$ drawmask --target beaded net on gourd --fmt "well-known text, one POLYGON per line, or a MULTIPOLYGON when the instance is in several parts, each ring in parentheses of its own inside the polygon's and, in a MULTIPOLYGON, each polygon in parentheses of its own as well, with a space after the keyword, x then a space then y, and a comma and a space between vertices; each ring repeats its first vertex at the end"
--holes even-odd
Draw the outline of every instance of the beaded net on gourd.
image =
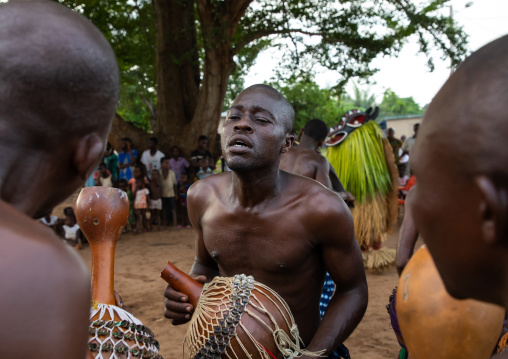
POLYGON ((275 292, 268 287, 254 280, 252 276, 246 276, 242 274, 234 277, 216 277, 209 283, 205 285, 189 326, 185 340, 189 352, 187 358, 198 359, 209 358, 213 359, 226 358, 232 359, 245 358, 256 358, 271 359, 275 358, 276 353, 272 353, 251 333, 244 323, 246 315, 255 320, 262 329, 271 334, 276 347, 285 358, 293 358, 303 355, 320 356, 322 352, 313 353, 301 348, 302 342, 294 319, 286 302, 275 292), (239 326, 246 334, 240 337, 236 331, 239 326), (249 353, 247 347, 254 347, 258 354, 249 353), (235 341, 239 345, 232 345, 235 341), (273 311, 270 314, 268 307, 273 311), (283 317, 283 323, 279 322, 283 317), (261 298, 267 305, 263 304, 261 298), (273 312, 275 307, 277 312, 273 312))
POLYGON ((95 359, 124 359, 128 358, 147 359, 163 359, 158 353, 159 343, 154 338, 153 332, 142 324, 139 320, 130 313, 116 306, 94 302, 90 314, 89 338, 88 345, 90 352, 95 359))

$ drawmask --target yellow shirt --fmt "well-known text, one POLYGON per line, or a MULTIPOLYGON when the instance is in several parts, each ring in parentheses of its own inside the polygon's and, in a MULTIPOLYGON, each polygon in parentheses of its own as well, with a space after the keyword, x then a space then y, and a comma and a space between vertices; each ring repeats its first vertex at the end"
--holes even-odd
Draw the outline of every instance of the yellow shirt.
POLYGON ((169 170, 167 177, 165 179, 161 169, 161 176, 160 176, 162 187, 162 197, 175 197, 174 188, 174 187, 177 183, 175 173, 171 170, 169 170))

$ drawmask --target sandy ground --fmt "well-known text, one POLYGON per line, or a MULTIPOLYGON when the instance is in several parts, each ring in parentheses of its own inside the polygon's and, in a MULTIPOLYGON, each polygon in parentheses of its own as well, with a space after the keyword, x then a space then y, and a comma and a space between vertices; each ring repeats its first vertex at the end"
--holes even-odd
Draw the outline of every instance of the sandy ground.
MULTIPOLYGON (((193 229, 167 230, 159 232, 150 232, 138 235, 126 234, 122 235, 117 246, 115 261, 115 289, 122 295, 124 302, 131 307, 133 314, 154 332, 161 345, 161 354, 165 359, 182 358, 182 344, 186 329, 186 325, 175 327, 163 317, 163 294, 166 284, 160 277, 160 272, 169 260, 185 272, 189 272, 194 256, 193 229)), ((391 292, 398 280, 395 268, 391 268, 381 274, 366 273, 369 289, 369 303, 367 311, 362 321, 345 343, 350 351, 352 358, 371 359, 397 358, 399 347, 390 326, 389 317, 385 307, 391 292)), ((89 246, 85 246, 79 253, 85 262, 90 268, 91 258, 89 246)), ((389 236, 385 246, 395 249, 397 232, 389 236)), ((63 207, 72 203, 76 194, 65 203, 56 208, 54 214, 61 216, 63 207)))

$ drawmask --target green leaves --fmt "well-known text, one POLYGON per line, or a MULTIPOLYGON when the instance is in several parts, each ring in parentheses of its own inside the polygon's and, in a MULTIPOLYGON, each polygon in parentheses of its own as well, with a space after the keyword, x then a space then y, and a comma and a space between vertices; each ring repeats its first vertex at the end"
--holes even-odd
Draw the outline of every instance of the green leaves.
MULTIPOLYGON (((337 104, 344 85, 352 78, 367 78, 377 71, 371 63, 378 55, 396 55, 408 37, 415 37, 419 43, 421 52, 427 54, 429 67, 433 68, 432 54, 436 50, 444 56, 452 59, 454 66, 466 56, 467 35, 441 10, 449 0, 380 0, 372 1, 350 0, 250 0, 222 1, 173 0, 164 4, 177 4, 172 11, 159 11, 159 30, 165 24, 173 24, 177 31, 159 33, 173 48, 160 48, 173 56, 167 61, 175 65, 158 78, 172 84, 159 87, 170 95, 156 94, 156 20, 153 0, 55 0, 84 15, 103 32, 112 45, 118 60, 122 77, 122 89, 118 112, 126 119, 147 130, 156 120, 154 107, 158 96, 161 109, 176 106, 165 106, 163 98, 172 97, 183 110, 175 111, 185 124, 195 118, 194 109, 216 108, 218 104, 196 104, 201 81, 210 67, 205 66, 205 58, 210 60, 210 53, 216 52, 214 61, 225 64, 221 70, 214 70, 213 76, 225 78, 231 74, 226 100, 230 102, 243 86, 243 78, 259 53, 270 46, 278 46, 284 51, 279 60, 279 76, 274 82, 293 77, 296 81, 286 81, 279 88, 290 97, 297 110, 297 128, 311 118, 320 117, 329 124, 335 124, 343 111, 337 104), (336 71, 341 75, 333 91, 317 89, 312 83, 312 76, 317 65, 336 71), (191 9, 191 22, 180 26, 178 21, 189 16, 185 9, 191 9)), ((159 122, 168 123, 175 120, 162 113, 159 122)), ((214 101, 212 96, 202 96, 203 101, 214 101)), ((169 130, 171 126, 158 126, 169 130)), ((225 98, 222 93, 215 98, 225 98)))
POLYGON ((337 98, 332 95, 330 90, 326 89, 320 89, 318 85, 310 78, 300 80, 292 78, 287 85, 281 86, 280 82, 274 82, 269 84, 280 91, 292 105, 295 111, 295 121, 294 128, 297 132, 304 127, 307 122, 312 119, 317 118, 321 119, 330 127, 336 125, 341 115, 344 111, 339 107, 337 98))
POLYGON ((405 98, 401 98, 397 95, 391 89, 387 89, 384 94, 382 102, 380 106, 380 117, 384 117, 401 115, 418 114, 423 113, 423 109, 416 103, 412 97, 405 98))
POLYGON ((135 0, 131 1, 117 0, 56 0, 60 3, 83 15, 98 27, 111 44, 116 55, 120 70, 122 85, 119 102, 118 113, 126 120, 145 130, 150 130, 151 124, 155 119, 156 87, 155 46, 155 31, 154 10, 150 0, 135 0))

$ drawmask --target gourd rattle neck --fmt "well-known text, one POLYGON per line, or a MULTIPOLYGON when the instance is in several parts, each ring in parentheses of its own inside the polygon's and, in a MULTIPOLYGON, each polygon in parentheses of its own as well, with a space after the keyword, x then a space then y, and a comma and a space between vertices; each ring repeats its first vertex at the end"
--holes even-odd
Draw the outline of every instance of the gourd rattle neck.
POLYGON ((196 308, 204 285, 198 282, 188 275, 177 268, 172 263, 168 262, 168 263, 161 273, 161 277, 173 288, 179 292, 183 293, 188 296, 190 304, 195 308, 196 308))

